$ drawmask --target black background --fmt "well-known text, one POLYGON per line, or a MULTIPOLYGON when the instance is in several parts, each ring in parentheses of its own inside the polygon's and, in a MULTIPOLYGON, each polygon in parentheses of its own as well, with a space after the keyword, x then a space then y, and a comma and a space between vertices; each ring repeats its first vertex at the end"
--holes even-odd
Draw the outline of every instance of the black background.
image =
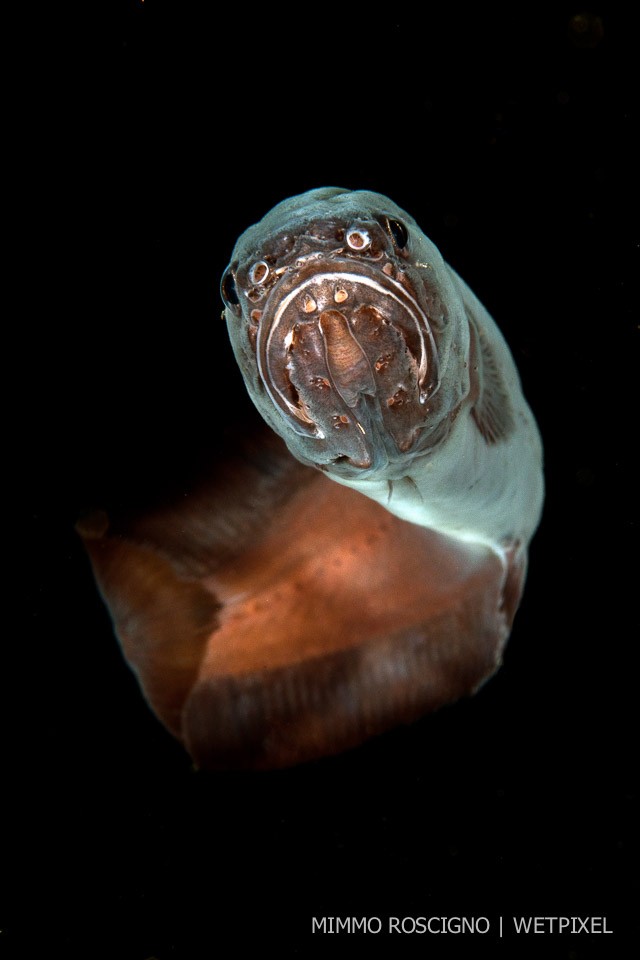
POLYGON ((630 732, 636 684, 630 654, 637 640, 635 547, 637 358, 633 355, 638 291, 633 289, 640 237, 632 211, 637 175, 636 73, 638 26, 629 15, 592 7, 604 26, 571 27, 581 5, 519 6, 512 11, 379 7, 242 8, 219 16, 182 4, 168 10, 148 0, 30 25, 39 45, 16 76, 31 82, 21 150, 26 178, 17 195, 25 210, 16 242, 28 263, 17 320, 26 370, 10 415, 22 445, 12 465, 25 509, 18 566, 28 596, 9 595, 20 625, 10 636, 27 659, 19 672, 9 672, 7 744, 18 746, 17 760, 6 750, 4 889, 0 910, 0 956, 109 956, 134 960, 230 956, 231 950, 272 948, 281 956, 623 957, 633 941, 632 850, 634 740, 630 732), (531 548, 528 585, 501 671, 476 697, 336 758, 269 775, 200 775, 147 708, 120 653, 73 524, 85 507, 141 506, 189 483, 215 459, 221 435, 232 433, 251 411, 220 320, 219 279, 238 234, 285 196, 324 184, 380 190, 412 213, 493 314, 511 346, 544 439, 548 490, 544 519, 531 548), (311 916, 489 916, 493 933, 483 936, 311 936, 311 916), (498 916, 607 915, 612 936, 496 939, 498 916))

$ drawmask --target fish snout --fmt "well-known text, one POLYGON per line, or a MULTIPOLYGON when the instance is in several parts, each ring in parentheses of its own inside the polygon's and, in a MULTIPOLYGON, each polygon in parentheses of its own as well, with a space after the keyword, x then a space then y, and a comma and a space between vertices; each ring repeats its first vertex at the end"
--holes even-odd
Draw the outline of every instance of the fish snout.
POLYGON ((291 432, 308 440, 306 457, 317 466, 336 463, 347 469, 374 469, 412 448, 429 417, 429 398, 437 382, 437 356, 428 320, 412 293, 384 269, 388 261, 374 267, 360 260, 337 258, 327 261, 319 257, 299 265, 266 299, 263 310, 255 312, 256 328, 253 336, 258 376, 281 419, 285 440, 291 432))

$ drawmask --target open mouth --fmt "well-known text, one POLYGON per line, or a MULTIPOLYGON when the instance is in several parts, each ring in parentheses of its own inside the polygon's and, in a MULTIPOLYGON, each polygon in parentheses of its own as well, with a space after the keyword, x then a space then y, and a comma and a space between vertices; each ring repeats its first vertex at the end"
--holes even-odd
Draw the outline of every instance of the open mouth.
POLYGON ((429 399, 438 388, 437 353, 428 317, 403 276, 389 261, 384 266, 350 259, 309 259, 298 271, 290 271, 271 291, 260 314, 256 348, 259 374, 276 409, 298 435, 317 440, 327 450, 322 461, 345 462, 364 469, 375 465, 380 458, 380 441, 390 455, 410 449, 425 419, 429 399))

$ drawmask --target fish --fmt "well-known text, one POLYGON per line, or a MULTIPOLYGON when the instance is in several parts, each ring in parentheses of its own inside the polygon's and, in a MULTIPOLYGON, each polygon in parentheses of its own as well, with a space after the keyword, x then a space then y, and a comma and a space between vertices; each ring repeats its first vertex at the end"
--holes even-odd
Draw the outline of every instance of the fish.
POLYGON ((544 501, 543 444, 507 344, 491 316, 410 215, 386 197, 371 191, 324 187, 282 201, 238 239, 220 284, 229 339, 247 391, 265 425, 239 434, 214 475, 184 499, 123 522, 98 513, 79 527, 126 657, 156 715, 203 769, 265 769, 289 766, 347 750, 397 725, 410 723, 445 704, 476 692, 498 669, 525 584, 529 545, 540 521, 544 501))

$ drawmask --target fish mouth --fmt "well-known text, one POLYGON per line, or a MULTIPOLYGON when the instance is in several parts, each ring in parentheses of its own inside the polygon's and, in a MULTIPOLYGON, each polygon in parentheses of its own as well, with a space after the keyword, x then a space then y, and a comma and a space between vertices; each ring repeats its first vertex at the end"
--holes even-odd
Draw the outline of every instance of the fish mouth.
POLYGON ((384 257, 379 263, 310 254, 287 270, 262 303, 256 339, 256 357, 259 375, 277 412, 294 433, 311 441, 311 461, 320 468, 337 468, 347 475, 382 467, 414 446, 428 419, 429 401, 439 387, 437 350, 426 311, 420 302, 406 270, 384 257))

